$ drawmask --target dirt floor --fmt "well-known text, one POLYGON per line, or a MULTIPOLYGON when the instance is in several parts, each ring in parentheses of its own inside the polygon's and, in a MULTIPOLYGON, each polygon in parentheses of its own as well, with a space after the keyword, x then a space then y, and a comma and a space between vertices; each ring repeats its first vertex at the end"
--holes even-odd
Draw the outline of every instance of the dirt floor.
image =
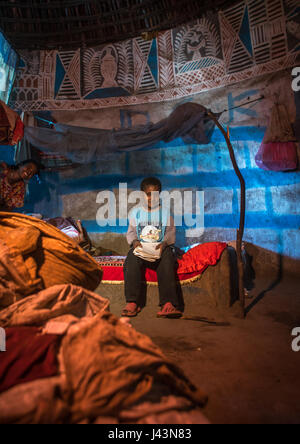
MULTIPOLYGON (((156 318, 157 305, 158 301, 148 300, 148 305, 132 323, 137 330, 149 336, 165 353, 169 358, 178 364, 195 384, 207 392, 209 401, 204 413, 212 423, 273 424, 300 424, 300 354, 292 351, 292 330, 296 327, 300 327, 300 279, 286 278, 279 283, 271 277, 256 278, 255 288, 251 293, 251 299, 247 299, 248 312, 245 320, 238 319, 233 311, 216 310, 208 301, 193 295, 193 304, 189 300, 186 306, 186 314, 195 314, 221 322, 229 322, 230 326, 212 326, 205 323, 185 320, 162 320, 156 318)), ((111 311, 119 316, 123 303, 118 298, 111 303, 111 311)), ((98 292, 101 294, 101 285, 98 292)))

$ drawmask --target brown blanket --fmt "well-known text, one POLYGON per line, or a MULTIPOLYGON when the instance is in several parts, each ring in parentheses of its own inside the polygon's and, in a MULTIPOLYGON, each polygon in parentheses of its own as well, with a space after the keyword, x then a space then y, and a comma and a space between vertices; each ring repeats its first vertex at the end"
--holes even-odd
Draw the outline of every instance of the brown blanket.
POLYGON ((98 264, 73 241, 54 227, 40 220, 26 216, 13 213, 6 213, 0 212, 0 309, 8 306, 26 296, 56 285, 67 284, 78 285, 89 290, 95 290, 101 281, 102 271, 98 264))
MULTIPOLYGON (((10 326, 31 323, 43 326, 47 320, 53 319, 42 332, 56 334, 61 329, 63 338, 59 357, 61 375, 57 379, 49 378, 49 386, 40 380, 13 388, 0 395, 0 424, 11 422, 30 423, 68 422, 72 423, 108 421, 121 422, 147 422, 148 415, 157 415, 172 411, 187 412, 205 404, 207 397, 193 385, 176 365, 169 361, 158 347, 146 336, 139 333, 126 325, 108 311, 109 302, 95 294, 74 286, 57 286, 34 296, 30 296, 1 312, 0 325, 10 326), (73 316, 56 317, 64 313, 73 313, 73 316), (67 325, 66 329, 62 328, 63 323, 67 325)), ((197 409, 198 415, 191 417, 191 421, 204 421, 197 409)))
POLYGON ((83 289, 83 288, 71 285, 58 285, 42 291, 40 293, 26 297, 19 301, 0 311, 0 326, 3 328, 21 326, 42 326, 48 321, 52 319, 67 315, 76 316, 77 318, 88 317, 92 317, 101 310, 108 308, 109 301, 96 294, 83 289))
POLYGON ((208 398, 190 382, 179 368, 167 359, 159 348, 154 344, 150 338, 123 324, 113 315, 106 311, 102 311, 80 328, 73 327, 63 341, 62 348, 63 359, 68 383, 69 399, 72 399, 72 416, 74 423, 87 418, 96 418, 100 416, 107 416, 118 417, 123 410, 127 410, 142 401, 149 394, 154 393, 156 386, 164 386, 166 395, 172 395, 186 398, 191 406, 203 406, 208 398))

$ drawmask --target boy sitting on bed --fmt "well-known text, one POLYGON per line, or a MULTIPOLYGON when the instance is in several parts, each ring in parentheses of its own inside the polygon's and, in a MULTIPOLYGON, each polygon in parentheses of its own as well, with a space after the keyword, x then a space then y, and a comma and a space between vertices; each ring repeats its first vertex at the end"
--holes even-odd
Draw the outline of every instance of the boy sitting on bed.
POLYGON ((141 189, 144 193, 145 201, 143 205, 133 210, 131 214, 129 227, 127 235, 127 240, 131 248, 124 265, 125 287, 125 296, 127 304, 121 316, 131 317, 135 317, 141 310, 139 306, 139 301, 142 287, 142 272, 146 268, 150 268, 156 271, 158 280, 161 311, 156 315, 161 318, 178 318, 182 316, 182 312, 179 309, 179 303, 176 276, 176 260, 171 247, 176 242, 176 231, 174 220, 170 215, 170 212, 163 209, 160 201, 159 194, 162 190, 162 186, 159 180, 155 178, 148 178, 143 181, 141 185, 141 189))

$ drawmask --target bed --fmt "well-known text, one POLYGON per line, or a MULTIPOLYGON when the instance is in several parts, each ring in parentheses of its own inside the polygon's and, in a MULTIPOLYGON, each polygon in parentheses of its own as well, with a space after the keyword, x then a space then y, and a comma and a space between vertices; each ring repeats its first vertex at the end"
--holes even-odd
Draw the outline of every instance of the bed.
MULTIPOLYGON (((202 299, 207 299, 213 306, 227 309, 231 307, 238 298, 237 261, 235 248, 227 244, 216 242, 202 244, 193 248, 179 259, 178 280, 185 304, 187 306, 195 303, 195 299, 201 295, 202 299)), ((123 266, 126 258, 121 256, 105 256, 93 258, 98 262, 102 269, 103 275, 102 281, 97 290, 102 295, 108 298, 115 307, 124 303, 124 281, 123 266)), ((156 304, 158 300, 158 287, 156 273, 151 270, 146 270, 144 284, 144 294, 140 296, 145 299, 148 293, 148 302, 156 304)))
MULTIPOLYGON (((185 253, 177 248, 178 262, 178 281, 182 290, 182 296, 188 304, 196 298, 195 293, 207 299, 214 307, 230 308, 238 298, 237 260, 234 242, 227 244, 223 242, 209 242, 203 244, 199 244, 185 253)), ((123 297, 124 291, 123 287, 124 281, 123 268, 126 256, 110 255, 106 255, 104 248, 94 248, 86 230, 82 227, 81 222, 72 217, 66 218, 59 217, 52 219, 46 219, 45 222, 54 226, 68 236, 74 239, 73 229, 80 240, 79 244, 84 250, 93 255, 94 259, 100 266, 103 273, 101 285, 98 289, 102 295, 109 298, 113 304, 121 306, 124 302, 123 297), (99 253, 103 255, 97 257, 99 253)), ((158 299, 157 279, 155 271, 146 270, 145 281, 148 287, 148 294, 150 301, 158 299)), ((146 299, 147 288, 141 298, 146 299)))

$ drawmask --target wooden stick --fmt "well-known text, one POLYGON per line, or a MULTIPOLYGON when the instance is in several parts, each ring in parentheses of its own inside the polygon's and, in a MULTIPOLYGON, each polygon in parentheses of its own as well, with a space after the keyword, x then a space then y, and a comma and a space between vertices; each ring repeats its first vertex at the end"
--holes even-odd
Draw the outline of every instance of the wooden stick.
POLYGON ((229 151, 231 160, 235 171, 239 179, 241 188, 241 200, 240 219, 240 223, 239 228, 237 231, 237 250, 238 264, 239 286, 240 315, 243 319, 245 316, 245 303, 244 280, 244 271, 242 255, 242 246, 245 223, 246 205, 246 188, 245 181, 239 169, 235 156, 234 150, 229 137, 227 133, 223 127, 219 122, 217 116, 210 111, 207 110, 209 116, 215 123, 222 133, 226 141, 229 151))

